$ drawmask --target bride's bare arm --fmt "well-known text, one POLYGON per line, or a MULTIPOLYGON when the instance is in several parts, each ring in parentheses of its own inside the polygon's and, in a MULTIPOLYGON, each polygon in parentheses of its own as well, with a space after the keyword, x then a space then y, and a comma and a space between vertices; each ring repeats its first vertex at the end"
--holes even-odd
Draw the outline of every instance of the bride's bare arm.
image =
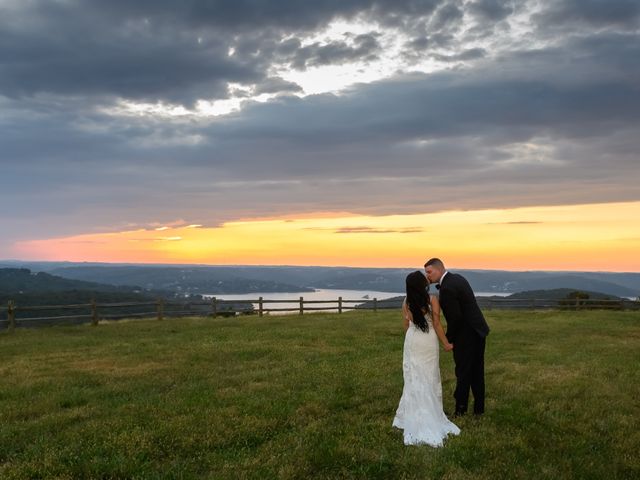
POLYGON ((405 299, 403 302, 402 307, 403 320, 403 324, 405 332, 406 332, 409 327, 410 323, 412 320, 412 316, 411 312, 408 307, 405 299))
POLYGON ((440 307, 438 298, 435 296, 431 296, 432 317, 432 321, 434 329, 437 335, 445 350, 446 351, 451 351, 453 348, 453 344, 449 343, 441 323, 440 316, 440 307))

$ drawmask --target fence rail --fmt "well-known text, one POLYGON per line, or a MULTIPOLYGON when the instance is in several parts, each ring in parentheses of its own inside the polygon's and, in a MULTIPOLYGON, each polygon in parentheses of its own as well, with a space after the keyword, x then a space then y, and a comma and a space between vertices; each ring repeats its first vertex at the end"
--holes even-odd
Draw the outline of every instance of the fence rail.
MULTIPOLYGON (((12 301, 0 306, 0 327, 12 330, 18 326, 45 326, 66 323, 91 323, 96 326, 100 320, 116 320, 126 318, 156 318, 160 320, 171 317, 188 316, 207 316, 211 317, 235 315, 245 313, 257 314, 261 318, 264 314, 289 312, 302 315, 306 312, 332 311, 340 314, 347 310, 369 310, 400 309, 401 302, 398 298, 376 299, 346 299, 339 297, 335 300, 305 300, 302 296, 296 299, 266 299, 262 297, 244 300, 227 300, 214 297, 208 302, 184 302, 168 301, 161 298, 154 302, 92 303, 64 305, 19 305, 12 301), (35 316, 21 315, 25 312, 48 312, 56 314, 35 316), (123 308, 141 309, 143 311, 117 311, 123 308), (235 308, 239 305, 250 305, 250 308, 235 308)), ((552 309, 575 310, 595 309, 614 310, 640 310, 640 300, 570 299, 517 299, 494 297, 476 297, 480 306, 484 310, 501 309, 552 309)))

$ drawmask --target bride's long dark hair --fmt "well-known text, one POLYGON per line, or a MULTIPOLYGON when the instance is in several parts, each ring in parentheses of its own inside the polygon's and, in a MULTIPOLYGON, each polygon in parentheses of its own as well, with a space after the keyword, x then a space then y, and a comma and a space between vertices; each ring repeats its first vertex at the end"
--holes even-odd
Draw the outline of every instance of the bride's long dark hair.
POLYGON ((429 328, 425 318, 425 314, 431 315, 431 306, 429 292, 429 283, 425 275, 421 271, 416 271, 409 274, 406 278, 406 295, 408 307, 412 314, 414 324, 424 332, 428 332, 429 328))

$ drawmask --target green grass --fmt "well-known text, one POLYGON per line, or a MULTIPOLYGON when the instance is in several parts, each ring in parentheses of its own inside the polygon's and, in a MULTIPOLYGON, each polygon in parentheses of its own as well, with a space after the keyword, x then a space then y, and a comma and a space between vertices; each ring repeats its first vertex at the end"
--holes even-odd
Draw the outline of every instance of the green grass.
MULTIPOLYGON (((477 479, 640 478, 640 411, 640 312, 486 312, 492 329, 487 346, 487 414, 481 419, 467 417, 457 421, 463 433, 446 441, 445 448, 404 447, 401 432, 390 426, 402 389, 401 359, 403 335, 399 313, 394 311, 256 318, 135 321, 87 326, 49 328, 0 333, 0 479, 29 478, 416 478, 477 479)), ((451 355, 441 353, 445 410, 452 410, 453 370, 451 355)))

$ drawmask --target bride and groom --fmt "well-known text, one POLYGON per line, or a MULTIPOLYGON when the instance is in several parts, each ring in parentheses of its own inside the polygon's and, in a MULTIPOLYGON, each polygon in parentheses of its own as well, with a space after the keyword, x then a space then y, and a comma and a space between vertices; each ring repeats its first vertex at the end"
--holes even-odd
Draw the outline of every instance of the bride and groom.
POLYGON ((453 351, 456 380, 454 417, 462 416, 467 412, 470 388, 474 398, 473 414, 482 415, 485 407, 484 364, 485 339, 489 332, 489 328, 477 303, 473 291, 465 278, 452 272, 448 272, 440 259, 434 257, 425 263, 425 274, 419 271, 409 274, 406 279, 406 297, 402 307, 405 330, 403 357, 404 388, 392 425, 403 430, 405 445, 424 444, 441 447, 445 438, 450 434, 459 435, 460 429, 448 419, 443 410, 438 339, 446 352, 453 351), (429 294, 429 283, 436 283, 440 298, 429 294), (446 335, 440 321, 441 309, 447 320, 446 335))

